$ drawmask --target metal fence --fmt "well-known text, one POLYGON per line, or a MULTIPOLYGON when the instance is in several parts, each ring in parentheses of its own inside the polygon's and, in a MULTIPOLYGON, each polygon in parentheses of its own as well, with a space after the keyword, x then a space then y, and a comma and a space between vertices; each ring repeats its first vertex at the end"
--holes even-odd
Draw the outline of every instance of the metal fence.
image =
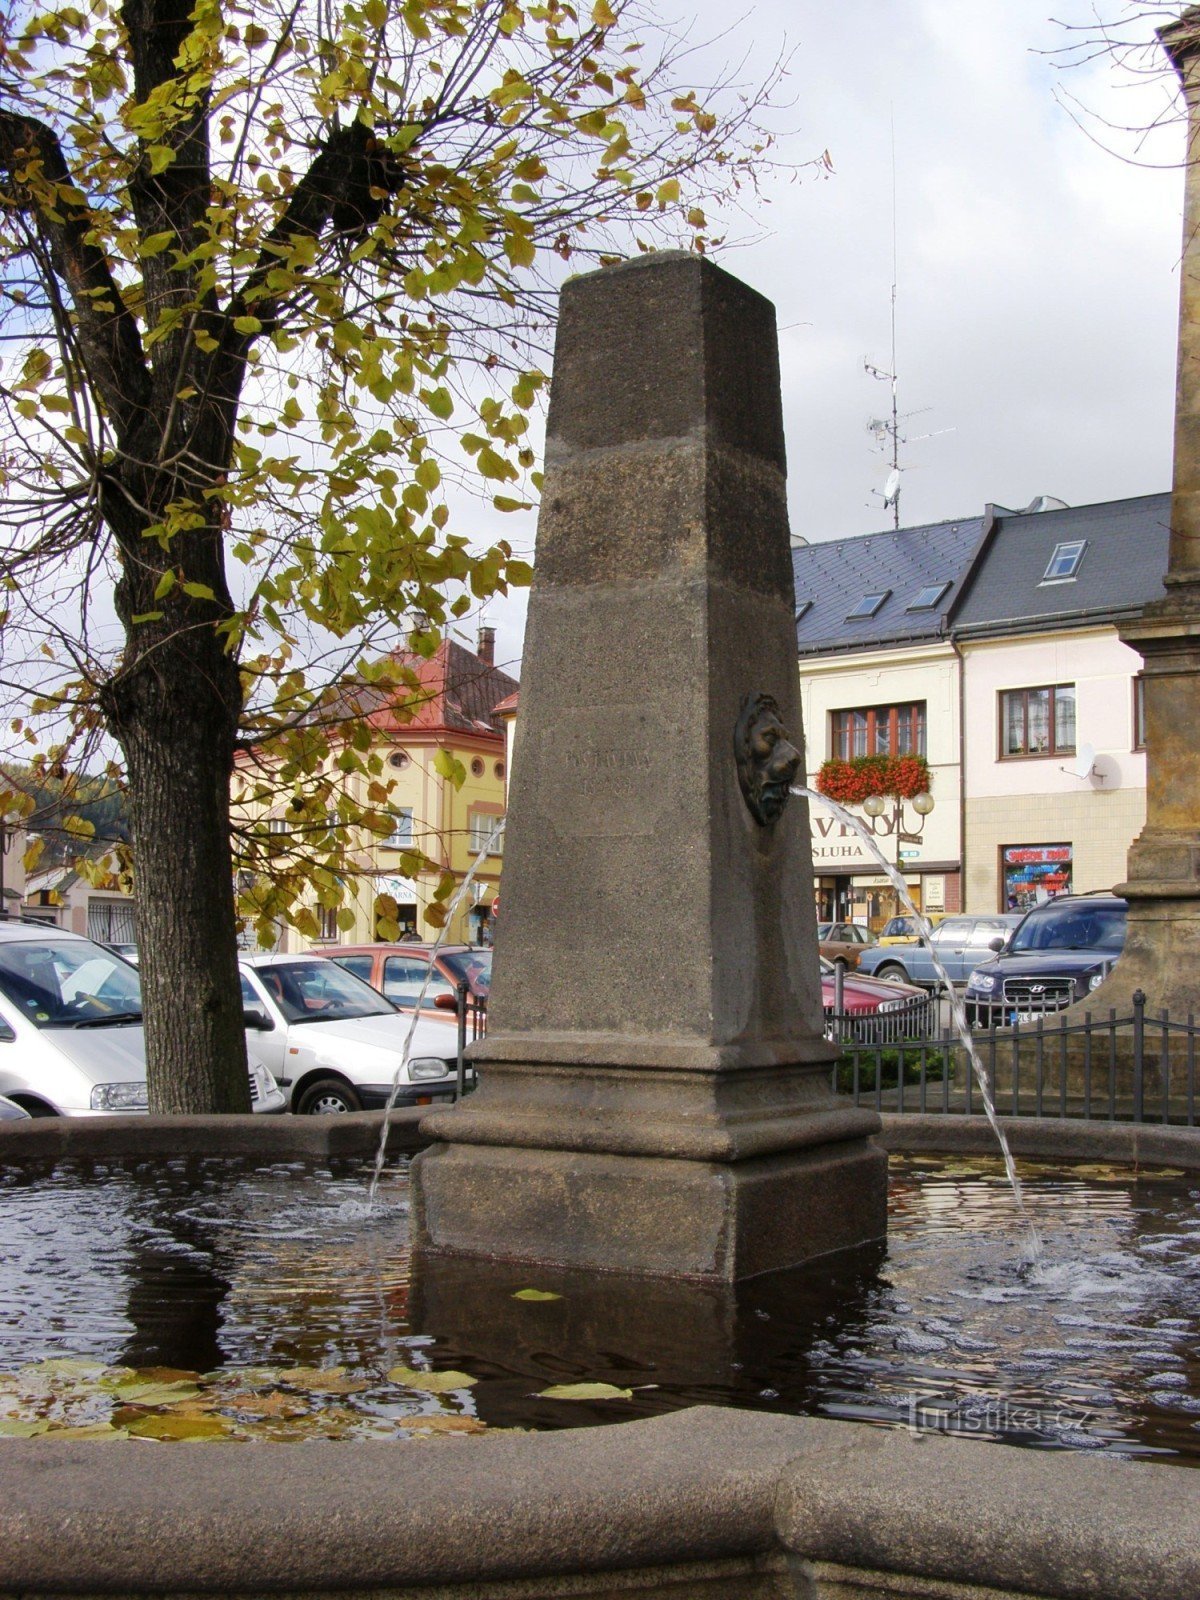
MULTIPOLYGON (((1134 993, 1130 1012, 1068 1021, 1067 1014, 1041 1015, 1002 1030, 995 1012, 988 1027, 973 1031, 972 1037, 994 1105, 1001 1114, 1196 1125, 1198 1027, 1193 1013, 1184 1020, 1172 1019, 1166 1011, 1150 1014, 1141 990, 1134 993)), ((855 1101, 881 1110, 972 1114, 983 1111, 983 1099, 963 1045, 952 1029, 887 1042, 840 1037, 843 1051, 833 1070, 833 1086, 855 1101)))

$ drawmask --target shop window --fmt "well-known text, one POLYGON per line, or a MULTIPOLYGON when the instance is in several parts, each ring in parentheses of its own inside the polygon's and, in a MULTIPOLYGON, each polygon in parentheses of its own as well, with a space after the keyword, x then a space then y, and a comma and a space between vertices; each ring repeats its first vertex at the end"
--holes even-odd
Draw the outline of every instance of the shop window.
POLYGON ((889 705, 836 711, 831 714, 832 756, 845 760, 870 755, 926 755, 926 706, 924 701, 903 705, 889 705))
POLYGON ((1138 750, 1146 749, 1144 677, 1140 674, 1133 679, 1133 749, 1138 750))
POLYGON ((1076 751, 1076 692, 1073 684, 1002 691, 1000 695, 1000 759, 1046 755, 1069 755, 1076 751))
POLYGON ((1073 852, 1071 844, 1019 845, 1003 847, 1001 853, 1003 910, 1021 913, 1050 898, 1071 892, 1073 852))

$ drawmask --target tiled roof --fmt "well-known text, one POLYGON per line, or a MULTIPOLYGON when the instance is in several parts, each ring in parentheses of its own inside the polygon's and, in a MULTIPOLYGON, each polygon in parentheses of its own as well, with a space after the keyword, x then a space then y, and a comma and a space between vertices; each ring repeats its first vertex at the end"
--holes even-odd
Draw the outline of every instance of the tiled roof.
POLYGON ((887 644, 937 639, 945 634, 948 615, 983 535, 985 518, 976 517, 807 545, 793 551, 797 619, 797 642, 800 655, 867 649, 887 644), (870 594, 886 596, 872 615, 851 619, 850 612, 870 594), (922 590, 931 590, 946 586, 932 607, 910 609, 922 590))
POLYGON ((498 703, 518 690, 517 680, 454 641, 445 639, 429 659, 408 650, 394 652, 392 658, 415 682, 394 689, 372 684, 343 690, 344 703, 366 717, 377 727, 435 733, 468 733, 487 738, 503 738, 504 722, 493 714, 498 703))
POLYGON ((1162 493, 1079 507, 1020 514, 996 508, 996 524, 986 552, 953 618, 955 631, 985 632, 1054 625, 1056 621, 1099 619, 1133 611, 1162 596, 1167 560, 1171 495, 1162 493), (1047 567, 1058 545, 1087 541, 1075 577, 1055 582, 1046 581, 1047 567))

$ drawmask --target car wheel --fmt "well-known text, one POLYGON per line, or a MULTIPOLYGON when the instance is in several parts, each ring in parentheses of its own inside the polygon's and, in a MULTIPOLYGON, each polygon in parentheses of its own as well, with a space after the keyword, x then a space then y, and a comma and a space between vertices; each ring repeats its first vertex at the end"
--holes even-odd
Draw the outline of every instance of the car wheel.
POLYGON ((906 969, 898 963, 884 963, 876 971, 874 975, 883 981, 895 983, 907 983, 909 979, 906 969))
POLYGON ((327 1078, 316 1080, 308 1085, 299 1099, 297 1110, 299 1114, 342 1114, 361 1111, 362 1107, 361 1101, 352 1088, 340 1080, 327 1078))
POLYGON ((60 1115, 53 1107, 31 1097, 14 1095, 9 1097, 33 1118, 52 1118, 60 1115))

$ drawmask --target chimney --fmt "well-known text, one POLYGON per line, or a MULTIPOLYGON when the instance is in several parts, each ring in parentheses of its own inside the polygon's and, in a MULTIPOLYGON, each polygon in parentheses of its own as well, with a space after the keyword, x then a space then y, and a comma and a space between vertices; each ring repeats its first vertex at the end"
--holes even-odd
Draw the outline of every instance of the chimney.
POLYGON ((494 667, 495 645, 496 631, 494 627, 486 626, 481 626, 478 631, 477 656, 489 667, 494 667))

